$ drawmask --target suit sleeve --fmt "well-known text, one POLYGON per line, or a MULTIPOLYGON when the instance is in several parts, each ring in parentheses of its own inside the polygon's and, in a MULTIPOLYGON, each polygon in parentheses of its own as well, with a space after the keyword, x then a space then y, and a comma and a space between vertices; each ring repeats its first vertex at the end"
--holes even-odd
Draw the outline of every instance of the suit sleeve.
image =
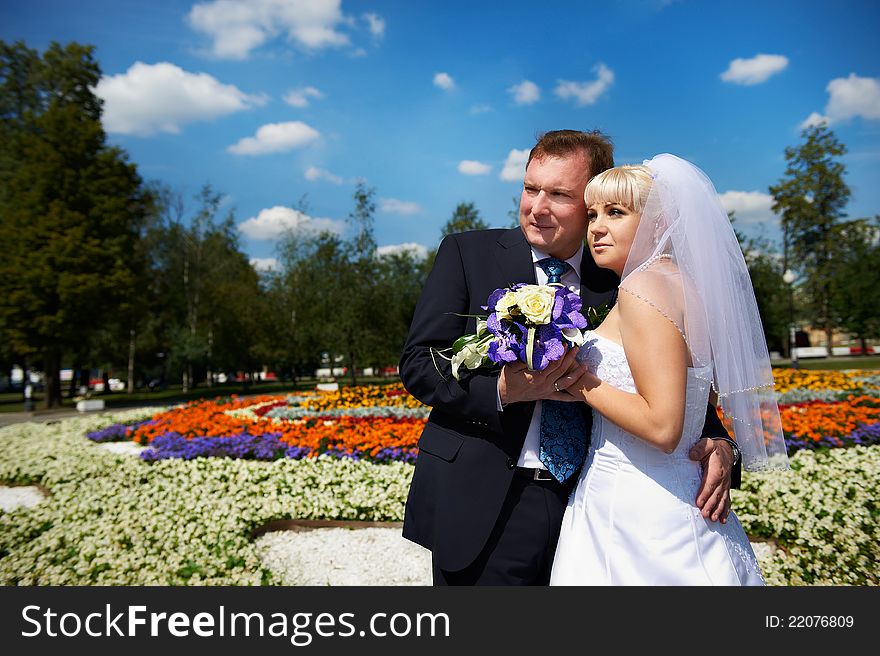
POLYGON ((408 392, 424 403, 442 411, 485 426, 497 432, 502 432, 500 414, 497 408, 497 387, 498 371, 480 371, 460 370, 461 381, 452 377, 450 363, 432 351, 449 348, 455 340, 467 332, 468 317, 462 316, 473 312, 472 308, 484 303, 486 299, 471 299, 460 245, 454 234, 441 241, 436 258, 417 305, 399 366, 401 379, 408 392))
MULTIPOLYGON (((723 425, 714 406, 710 403, 707 407, 706 419, 702 433, 702 437, 731 437, 723 425)), ((739 490, 741 483, 741 463, 737 463, 734 467, 731 473, 731 487, 739 490)))

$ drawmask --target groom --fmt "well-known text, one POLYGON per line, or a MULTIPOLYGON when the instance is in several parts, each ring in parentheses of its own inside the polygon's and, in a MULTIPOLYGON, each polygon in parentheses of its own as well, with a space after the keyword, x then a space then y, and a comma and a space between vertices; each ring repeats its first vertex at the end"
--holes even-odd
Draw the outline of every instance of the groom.
MULTIPOLYGON (((542 405, 547 399, 571 398, 554 390, 554 384, 575 357, 576 349, 538 373, 516 365, 490 370, 463 370, 457 382, 444 359, 432 357, 431 349, 446 349, 461 335, 475 331, 475 319, 466 315, 486 313, 482 307, 493 290, 515 283, 547 284, 548 275, 539 261, 551 256, 568 264, 558 281, 580 294, 584 308, 613 304, 619 279, 609 270, 598 268, 583 245, 587 224, 584 190, 589 179, 614 165, 611 141, 601 133, 561 130, 544 133, 529 154, 520 204, 520 228, 475 231, 449 235, 442 242, 418 303, 400 362, 400 376, 408 392, 433 409, 419 441, 419 453, 406 507, 403 536, 433 551, 434 585, 547 585, 566 501, 578 478, 577 471, 561 483, 551 476, 539 457, 542 405)), ((691 458, 703 460, 705 473, 697 503, 706 518, 726 519, 733 457, 731 446, 721 439, 702 439, 692 451, 691 458)), ((710 405, 703 436, 724 438, 727 434, 710 405)), ((577 404, 590 435, 591 411, 585 404, 577 404)))

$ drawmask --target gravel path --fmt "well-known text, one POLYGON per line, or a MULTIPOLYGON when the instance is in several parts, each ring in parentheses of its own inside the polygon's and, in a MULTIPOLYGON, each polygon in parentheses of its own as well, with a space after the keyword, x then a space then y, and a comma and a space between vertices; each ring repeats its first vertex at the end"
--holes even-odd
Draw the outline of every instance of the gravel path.
POLYGON ((282 585, 317 586, 398 586, 431 585, 431 553, 401 536, 401 528, 361 528, 363 529, 327 528, 298 531, 279 531, 267 533, 255 540, 265 566, 276 575, 282 585))

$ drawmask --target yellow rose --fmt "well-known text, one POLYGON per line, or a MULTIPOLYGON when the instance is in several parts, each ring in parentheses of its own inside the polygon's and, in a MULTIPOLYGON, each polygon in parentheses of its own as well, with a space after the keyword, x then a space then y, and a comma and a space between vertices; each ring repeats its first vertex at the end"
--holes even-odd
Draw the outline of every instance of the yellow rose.
POLYGON ((556 294, 555 289, 547 286, 539 285, 526 285, 516 290, 516 300, 520 310, 527 320, 535 324, 546 324, 550 322, 556 294))
POLYGON ((510 319, 511 317, 509 309, 517 304, 517 294, 512 291, 508 291, 496 304, 494 309, 499 318, 510 319))

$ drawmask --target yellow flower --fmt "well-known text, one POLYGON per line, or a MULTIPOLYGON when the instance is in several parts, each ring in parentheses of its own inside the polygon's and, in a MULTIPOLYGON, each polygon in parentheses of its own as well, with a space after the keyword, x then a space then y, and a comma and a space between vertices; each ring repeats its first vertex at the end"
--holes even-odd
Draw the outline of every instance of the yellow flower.
POLYGON ((550 322, 552 315, 552 311, 555 300, 556 292, 554 288, 542 285, 525 285, 516 291, 517 305, 527 320, 535 324, 546 324, 550 322))

